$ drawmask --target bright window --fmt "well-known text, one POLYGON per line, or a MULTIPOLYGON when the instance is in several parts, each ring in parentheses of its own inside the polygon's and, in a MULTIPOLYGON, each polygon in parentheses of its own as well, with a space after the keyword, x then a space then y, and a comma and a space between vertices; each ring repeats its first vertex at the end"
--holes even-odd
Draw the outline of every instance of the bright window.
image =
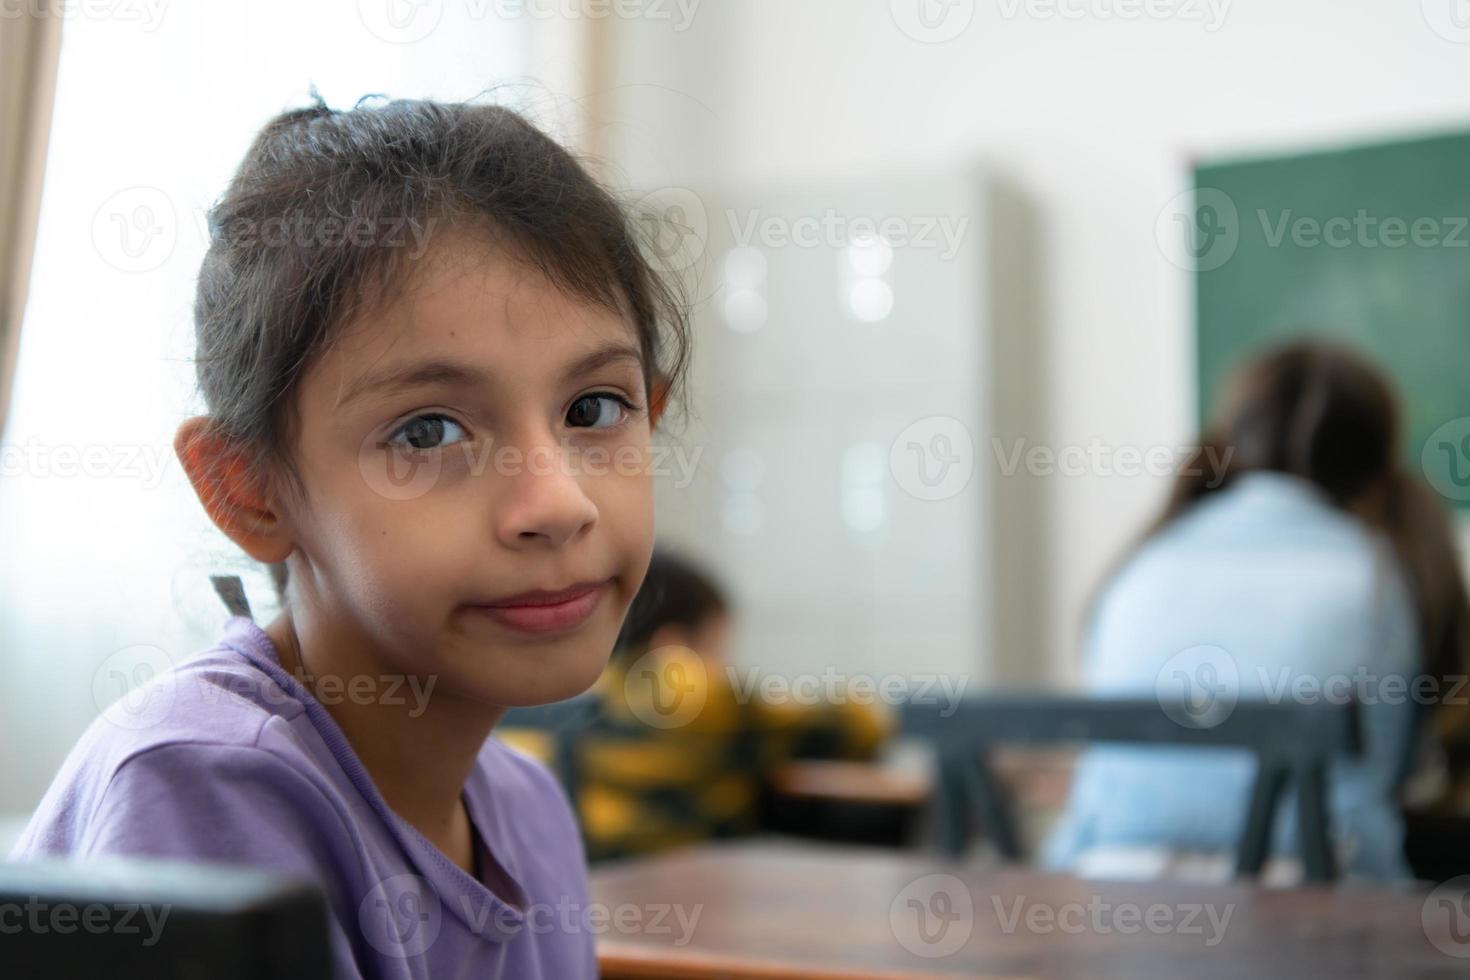
POLYGON ((33 277, 0 473, 0 665, 7 679, 0 703, 0 814, 32 807, 82 728, 119 693, 119 679, 138 665, 130 647, 154 647, 176 662, 213 641, 226 613, 207 582, 211 571, 241 572, 258 619, 272 611, 269 580, 206 522, 171 451, 172 434, 183 417, 201 409, 194 396, 192 303, 194 282, 206 246, 205 215, 263 121, 285 108, 306 104, 312 83, 332 107, 348 107, 366 93, 465 100, 497 85, 496 99, 523 86, 529 23, 495 18, 495 5, 395 0, 338 0, 322 4, 263 0, 210 0, 206 3, 120 2, 104 6, 69 4, 33 277))

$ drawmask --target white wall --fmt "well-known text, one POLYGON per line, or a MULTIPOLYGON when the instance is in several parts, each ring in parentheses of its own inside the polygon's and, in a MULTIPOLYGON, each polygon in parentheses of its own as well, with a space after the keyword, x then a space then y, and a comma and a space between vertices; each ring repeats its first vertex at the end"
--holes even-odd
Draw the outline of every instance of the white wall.
POLYGON ((685 189, 678 204, 689 227, 700 229, 706 267, 698 279, 693 327, 698 337, 691 380, 698 416, 665 430, 674 450, 685 452, 692 480, 673 467, 658 485, 659 539, 712 565, 735 601, 736 652, 747 677, 779 674, 786 678, 885 679, 917 692, 929 677, 972 675, 994 655, 988 599, 993 593, 991 475, 974 472, 969 433, 989 431, 988 404, 979 379, 991 376, 984 176, 965 171, 883 175, 864 187, 830 180, 771 187, 685 189), (887 223, 892 246, 864 236, 860 222, 887 223))
MULTIPOLYGON (((1435 32, 1454 1, 1298 0, 1151 0, 1148 6, 1173 16, 1131 19, 1111 15, 1114 0, 980 0, 964 32, 946 43, 921 43, 896 26, 907 0, 704 0, 682 32, 677 18, 639 17, 609 20, 605 83, 600 95, 605 152, 626 178, 645 185, 854 179, 889 171, 977 162, 1003 182, 996 262, 1010 290, 997 299, 996 436, 1059 448, 1101 440, 1102 447, 1179 445, 1193 435, 1193 371, 1188 274, 1167 261, 1155 239, 1155 220, 1186 183, 1192 154, 1298 145, 1470 124, 1470 47, 1435 32)), ((1097 579, 1162 498, 1164 478, 1095 473, 1002 479, 999 544, 1002 679, 1070 678, 1079 616, 1097 579)), ((982 433, 979 465, 997 466, 982 433)))

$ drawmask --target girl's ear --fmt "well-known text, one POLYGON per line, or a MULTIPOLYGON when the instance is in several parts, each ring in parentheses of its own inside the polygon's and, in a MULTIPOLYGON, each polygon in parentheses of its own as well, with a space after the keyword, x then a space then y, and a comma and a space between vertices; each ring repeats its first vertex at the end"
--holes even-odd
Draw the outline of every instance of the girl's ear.
POLYGON ((247 452, 223 436, 208 416, 188 418, 179 428, 174 439, 174 450, 206 512, 215 525, 255 560, 268 564, 283 561, 294 549, 285 525, 264 488, 247 452))
POLYGON ((650 428, 656 427, 666 407, 671 388, 668 383, 661 379, 656 379, 650 387, 650 428))

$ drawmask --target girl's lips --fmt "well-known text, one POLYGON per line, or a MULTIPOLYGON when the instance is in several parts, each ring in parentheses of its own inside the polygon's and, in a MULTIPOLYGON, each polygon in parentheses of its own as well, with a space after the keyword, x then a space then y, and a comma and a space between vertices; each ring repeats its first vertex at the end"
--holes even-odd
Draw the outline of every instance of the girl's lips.
POLYGON ((608 583, 604 581, 575 586, 570 589, 554 593, 543 592, 527 593, 489 605, 473 605, 468 608, 487 617, 508 628, 527 633, 544 633, 570 629, 586 621, 597 607, 608 583))

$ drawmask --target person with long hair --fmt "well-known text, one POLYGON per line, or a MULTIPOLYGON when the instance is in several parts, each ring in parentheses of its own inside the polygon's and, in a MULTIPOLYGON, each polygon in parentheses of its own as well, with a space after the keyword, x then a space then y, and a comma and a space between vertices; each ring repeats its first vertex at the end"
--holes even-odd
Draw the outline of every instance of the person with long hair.
MULTIPOLYGON (((1408 876, 1397 796, 1410 767, 1418 732, 1436 698, 1452 692, 1465 667, 1470 628, 1466 592, 1445 507, 1402 465, 1401 412, 1391 383, 1376 366, 1347 347, 1312 339, 1288 343, 1252 358, 1229 381, 1222 404, 1198 449, 1184 462, 1162 513, 1101 589, 1087 619, 1084 642, 1084 683, 1097 696, 1154 695, 1169 664, 1208 660, 1217 682, 1230 684, 1240 699, 1353 698, 1362 705, 1364 753, 1333 765, 1330 777, 1330 818, 1336 845, 1346 873, 1379 879, 1408 876)), ((1254 773, 1254 758, 1239 749, 1098 747, 1082 755, 1067 808, 1046 845, 1046 863, 1055 868, 1086 871, 1098 855, 1148 854, 1157 869, 1172 866, 1162 855, 1229 853, 1239 838, 1254 773)), ((1276 829, 1277 854, 1296 849, 1290 797, 1276 829)))

